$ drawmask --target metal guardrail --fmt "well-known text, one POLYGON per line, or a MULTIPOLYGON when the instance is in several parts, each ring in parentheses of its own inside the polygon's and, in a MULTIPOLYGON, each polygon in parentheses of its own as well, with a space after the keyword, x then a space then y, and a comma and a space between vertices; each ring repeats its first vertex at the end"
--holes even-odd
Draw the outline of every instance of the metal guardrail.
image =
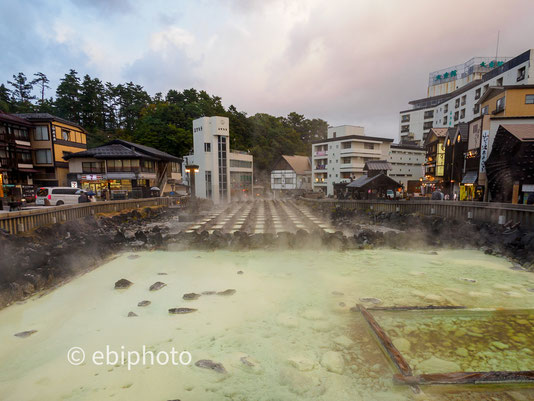
POLYGON ((164 197, 157 197, 153 198, 111 201, 94 202, 71 205, 66 205, 36 209, 0 214, 0 227, 12 234, 16 234, 29 231, 38 227, 61 222, 69 221, 100 213, 109 213, 116 212, 127 209, 135 209, 152 206, 170 206, 176 202, 176 198, 164 197))
POLYGON ((322 199, 317 199, 299 198, 305 201, 318 204, 330 204, 344 208, 356 210, 371 210, 377 212, 385 212, 418 213, 424 215, 435 215, 457 220, 472 220, 497 224, 504 224, 510 221, 515 223, 520 222, 521 227, 525 228, 534 229, 534 206, 530 205, 521 205, 505 203, 481 202, 450 201, 412 200, 407 201, 352 200, 322 199))

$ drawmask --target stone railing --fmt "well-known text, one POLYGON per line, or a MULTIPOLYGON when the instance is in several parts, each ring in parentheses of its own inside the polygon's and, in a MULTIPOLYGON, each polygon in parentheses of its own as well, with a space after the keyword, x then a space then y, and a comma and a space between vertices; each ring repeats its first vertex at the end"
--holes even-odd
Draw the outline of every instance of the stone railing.
POLYGON ((534 229, 534 206, 530 205, 520 205, 505 203, 481 202, 441 201, 422 200, 414 201, 366 200, 309 199, 307 198, 299 198, 302 200, 314 204, 330 204, 334 207, 339 207, 356 210, 370 210, 376 212, 385 212, 418 213, 424 215, 435 215, 457 220, 472 220, 497 224, 504 224, 511 221, 515 223, 519 222, 521 227, 525 228, 534 229))
POLYGON ((0 214, 0 227, 12 234, 16 234, 29 231, 38 227, 77 219, 100 213, 112 213, 127 209, 135 209, 153 206, 169 206, 177 203, 177 198, 161 197, 127 200, 95 202, 49 207, 45 207, 8 213, 0 214))

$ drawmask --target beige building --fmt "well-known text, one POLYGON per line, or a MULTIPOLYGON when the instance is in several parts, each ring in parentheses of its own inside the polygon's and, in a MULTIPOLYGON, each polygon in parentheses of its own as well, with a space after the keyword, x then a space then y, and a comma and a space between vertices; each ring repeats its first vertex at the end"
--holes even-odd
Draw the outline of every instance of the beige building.
POLYGON ((365 136, 363 127, 345 125, 336 127, 329 127, 327 139, 312 142, 312 186, 314 191, 322 191, 329 195, 334 195, 334 183, 349 182, 363 175, 365 163, 372 160, 387 160, 393 139, 365 136))
POLYGON ((423 166, 425 162, 425 149, 416 146, 397 144, 391 144, 389 154, 388 160, 392 167, 389 176, 398 182, 402 184, 406 191, 408 187, 408 181, 419 181, 424 175, 423 166))

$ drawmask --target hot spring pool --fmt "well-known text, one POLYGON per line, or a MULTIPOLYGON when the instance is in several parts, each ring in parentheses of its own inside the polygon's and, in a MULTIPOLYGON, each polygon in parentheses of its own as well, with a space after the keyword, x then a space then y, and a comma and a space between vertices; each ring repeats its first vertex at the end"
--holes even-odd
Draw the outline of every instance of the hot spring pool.
MULTIPOLYGON (((373 306, 368 298, 378 298, 382 305, 462 305, 468 308, 496 308, 517 309, 534 308, 534 274, 510 270, 508 261, 474 251, 441 251, 437 253, 370 250, 340 253, 324 251, 248 252, 147 252, 134 259, 125 254, 47 294, 0 311, 0 400, 179 400, 186 401, 237 400, 271 401, 288 400, 382 400, 449 399, 447 393, 415 394, 407 387, 393 385, 391 378, 395 370, 384 356, 361 315, 349 309, 358 303, 373 306), (135 366, 129 371, 125 365, 98 366, 87 360, 81 366, 71 366, 67 360, 67 351, 74 346, 83 348, 87 356, 99 350, 105 351, 108 344, 111 350, 141 350, 143 345, 154 351, 174 349, 190 351, 193 361, 189 366, 135 366), (201 295, 197 300, 182 300, 183 294, 226 290, 235 289, 235 294, 229 296, 201 295), (195 361, 207 359, 223 364, 226 374, 194 366, 195 361), (126 290, 114 290, 114 283, 123 277, 135 283, 126 290), (171 315, 167 310, 176 307, 195 308, 194 313, 171 315), (148 287, 158 280, 167 283, 161 290, 151 292, 148 287), (38 331, 23 339, 13 335, 28 330, 38 331), (147 307, 136 306, 142 300, 152 301, 147 307), (129 312, 135 312, 138 317, 127 317, 129 312)), ((472 360, 474 352, 484 352, 461 336, 458 343, 452 340, 457 330, 471 331, 469 316, 451 315, 460 326, 443 337, 427 334, 439 327, 451 327, 444 314, 433 326, 433 314, 405 315, 376 312, 377 318, 393 338, 424 338, 424 346, 414 345, 412 358, 419 362, 428 357, 428 348, 440 343, 440 358, 450 358, 461 367, 467 366, 458 348, 464 348, 472 360)), ((484 344, 494 341, 509 345, 506 366, 534 368, 531 329, 534 318, 529 314, 518 319, 528 323, 522 333, 520 324, 515 324, 506 335, 484 340, 484 344), (512 335, 518 338, 507 344, 512 335)), ((534 391, 522 388, 520 396, 534 397, 534 391)), ((483 391, 468 399, 488 399, 483 391)), ((481 362, 501 363, 490 355, 481 362)), ((477 325, 479 332, 492 323, 477 325)), ((506 325, 506 319, 500 319, 499 324, 506 325)), ((515 390, 512 384, 505 391, 515 390)))

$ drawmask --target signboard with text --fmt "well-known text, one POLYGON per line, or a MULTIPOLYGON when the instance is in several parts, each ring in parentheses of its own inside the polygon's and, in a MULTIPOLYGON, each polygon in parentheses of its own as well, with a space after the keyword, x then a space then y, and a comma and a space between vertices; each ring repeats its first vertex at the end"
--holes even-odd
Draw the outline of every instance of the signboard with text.
POLYGON ((485 164, 488 156, 489 140, 489 130, 483 130, 481 138, 480 157, 480 163, 479 172, 481 173, 485 173, 486 169, 485 164))

